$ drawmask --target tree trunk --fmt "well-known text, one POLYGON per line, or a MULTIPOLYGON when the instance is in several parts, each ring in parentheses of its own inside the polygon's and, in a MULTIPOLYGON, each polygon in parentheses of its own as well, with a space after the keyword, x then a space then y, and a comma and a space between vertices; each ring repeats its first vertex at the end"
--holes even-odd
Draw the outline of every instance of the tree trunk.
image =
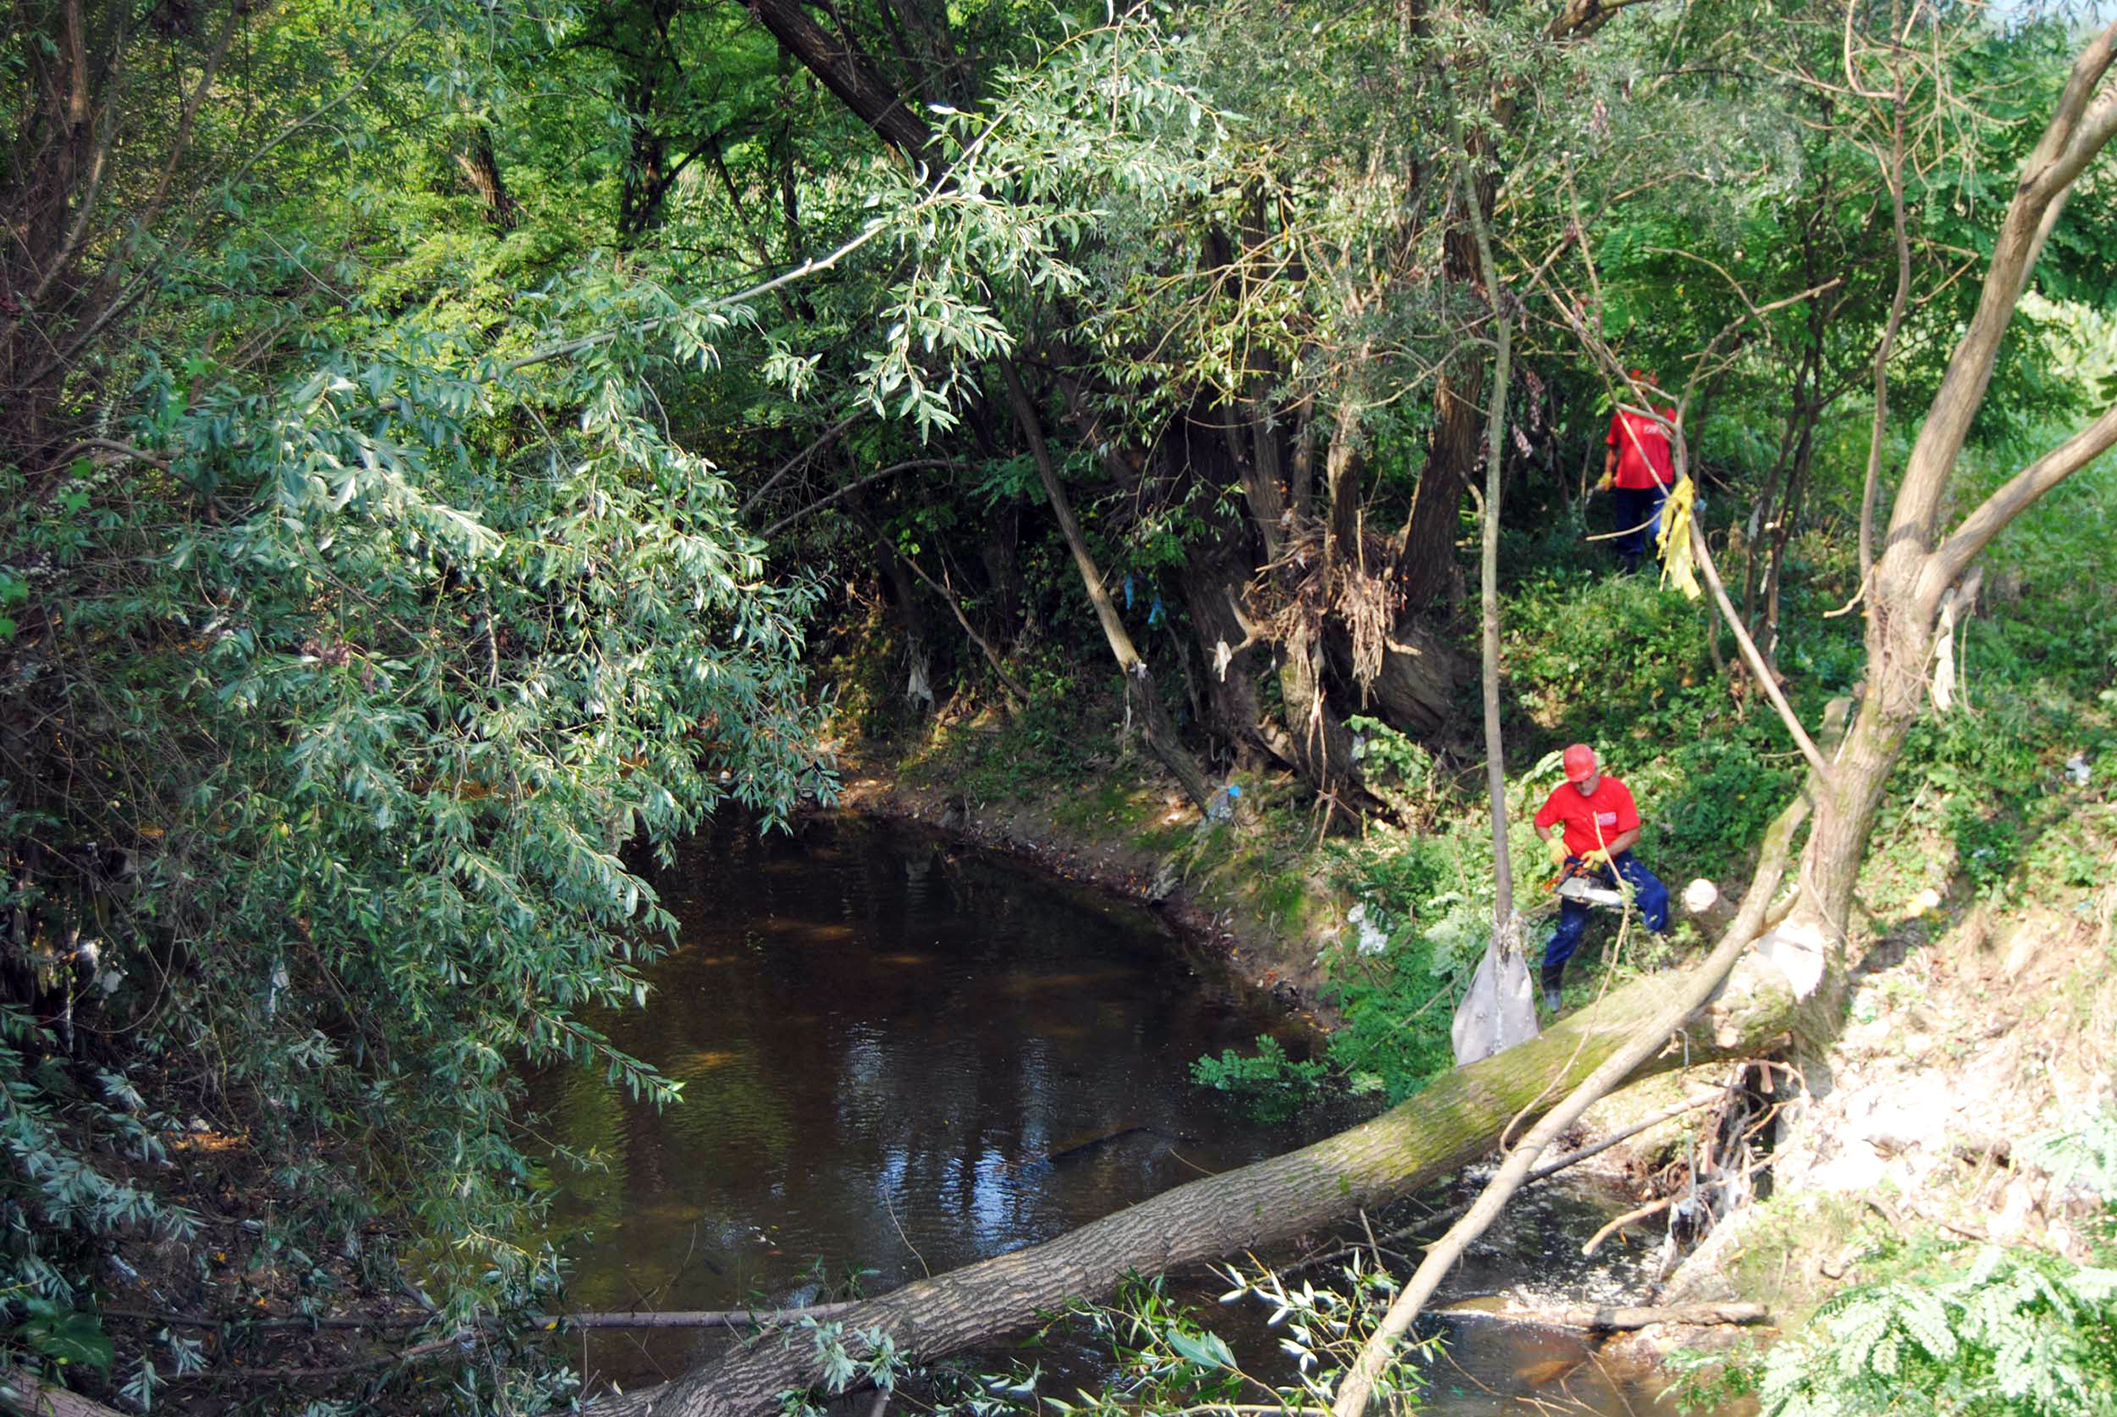
POLYGON ((1003 356, 999 362, 1010 406, 1027 443, 1052 510, 1125 683, 1128 707, 1138 720, 1149 752, 1169 770, 1198 808, 1207 808, 1213 789, 1199 762, 1181 745, 1148 666, 1132 642, 1105 587, 1074 514, 1043 435, 1042 421, 1012 360, 1003 356))
POLYGON ((988 535, 980 542, 979 554, 991 589, 987 623, 1001 645, 1012 646, 1022 625, 1023 581, 1019 552, 1023 500, 1018 494, 993 509, 988 524, 988 535))
POLYGON ((870 57, 820 27, 797 0, 747 0, 748 12, 857 116, 867 123, 882 139, 914 161, 934 163, 930 148, 932 133, 922 117, 875 68, 870 57))
POLYGON ((471 121, 454 155, 455 160, 469 188, 479 198, 487 224, 500 233, 513 231, 520 221, 517 206, 506 189, 489 126, 482 122, 471 121))
MULTIPOLYGON (((1439 603, 1455 605, 1461 589, 1455 551, 1463 501, 1477 463, 1483 411, 1479 404, 1484 381, 1484 364, 1467 353, 1442 374, 1435 389, 1437 420, 1399 549, 1398 569, 1407 604, 1416 609, 1439 603)), ((1474 235, 1466 221, 1451 226, 1443 240, 1443 269, 1448 282, 1469 289, 1489 303, 1493 293, 1484 290, 1474 235)), ((1478 218, 1489 229, 1497 193, 1497 176, 1487 173, 1468 183, 1467 201, 1475 204, 1478 218)), ((1473 163, 1482 157, 1482 144, 1473 142, 1469 152, 1473 163)))
POLYGON ((1202 663, 1203 711, 1214 739, 1231 747, 1238 765, 1253 771, 1267 755, 1290 769, 1295 765, 1293 746, 1277 725, 1267 720, 1252 664, 1267 651, 1251 640, 1251 628, 1239 616, 1234 601, 1249 573, 1250 544, 1232 520, 1221 522, 1214 540, 1197 547, 1180 568, 1179 581, 1202 663))
POLYGON ((1444 374, 1437 383, 1435 397, 1438 414, 1427 459, 1419 478, 1398 556, 1398 568, 1407 603, 1414 607, 1455 604, 1461 593, 1455 546, 1460 529, 1462 503, 1478 453, 1482 366, 1456 374, 1444 374))
POLYGON ((1385 653, 1381 672, 1368 691, 1388 723, 1413 737, 1430 737, 1440 732, 1455 716, 1457 689, 1466 672, 1457 650, 1409 613, 1399 618, 1392 633, 1392 643, 1405 649, 1389 648, 1385 653))
MULTIPOLYGON (((1267 426, 1269 416, 1260 382, 1255 398, 1195 408, 1182 422, 1180 442, 1189 474, 1211 487, 1238 483, 1267 563, 1280 561, 1289 537, 1278 434, 1267 426)), ((1288 760, 1321 801, 1347 807, 1359 789, 1351 755, 1351 736, 1330 699, 1325 633, 1312 622, 1298 623, 1279 640, 1276 673, 1283 703, 1284 731, 1259 722, 1257 729, 1276 754, 1288 760)), ((1271 574, 1291 590, 1315 570, 1283 565, 1271 574)), ((1240 583, 1230 577, 1231 591, 1240 583)))
MULTIPOLYGON (((1183 1186, 1051 1241, 909 1285, 842 1315, 841 1339, 857 1357, 867 1351, 861 1334, 879 1330, 921 1361, 934 1361, 1028 1327, 1070 1298, 1100 1298, 1131 1272, 1154 1273, 1284 1241, 1306 1230, 1401 1197, 1485 1154, 1504 1129, 1541 1114, 1613 1054, 1671 996, 1671 980, 1664 976, 1639 981, 1558 1023, 1533 1042, 1437 1078, 1422 1094, 1368 1123, 1293 1153, 1183 1186)), ((595 1400, 589 1408, 598 1417, 746 1417, 777 1412, 777 1393, 817 1383, 820 1369, 811 1335, 771 1332, 665 1386, 595 1400)), ((1778 972, 1753 956, 1739 967, 1723 992, 1636 1075, 1767 1050, 1793 1022, 1793 1000, 1778 972)))
POLYGON ((0 1369, 0 1385, 13 1391, 9 1401, 23 1412, 40 1417, 122 1417, 118 1410, 58 1387, 44 1384, 33 1372, 23 1368, 0 1369))
POLYGON ((1278 676, 1286 723, 1300 774, 1322 802, 1352 812, 1355 804, 1349 799, 1360 790, 1354 775, 1350 733, 1329 701, 1323 636, 1305 624, 1298 622, 1281 643, 1278 676))
POLYGON ((1996 235, 1977 310, 1958 343, 1906 463, 1884 545, 1868 583, 1867 688, 1858 717, 1824 792, 1818 794, 1816 819, 1802 865, 1806 896, 1797 919, 1814 931, 1825 958, 1824 985, 1802 1010, 1802 1033, 1820 1040, 1834 1032, 1840 1013, 1847 929, 1858 873, 1883 792, 1926 693, 1925 674, 1941 598, 1997 533, 2046 493, 2117 442, 2117 406, 2005 482, 1943 537, 1940 527, 1957 460, 1987 389, 1998 354, 2039 255, 2073 185, 2117 133, 2117 91, 2104 84, 2117 54, 2117 22, 2089 40, 2079 54, 2045 131, 2024 163, 2012 201, 1996 235))

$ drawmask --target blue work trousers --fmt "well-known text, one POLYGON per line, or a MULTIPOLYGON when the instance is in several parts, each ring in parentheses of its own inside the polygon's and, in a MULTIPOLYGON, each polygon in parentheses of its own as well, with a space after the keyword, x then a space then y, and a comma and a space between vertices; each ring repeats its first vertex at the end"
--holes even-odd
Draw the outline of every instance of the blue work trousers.
POLYGON ((1615 520, 1619 534, 1614 544, 1621 561, 1627 570, 1636 570, 1644 557, 1653 552, 1653 539, 1659 532, 1662 511, 1670 489, 1657 484, 1643 489, 1617 488, 1612 492, 1615 520))
MULTIPOLYGON (((1603 887, 1615 888, 1617 876, 1622 876, 1632 889, 1635 907, 1645 928, 1657 934, 1665 930, 1669 922, 1669 894, 1663 883, 1628 851, 1615 856, 1612 865, 1579 871, 1603 887)), ((1544 961, 1546 966, 1562 965, 1573 956, 1584 934, 1593 906, 1562 897, 1559 922, 1547 946, 1544 961)), ((1568 858, 1568 869, 1578 868, 1577 858, 1568 858)))

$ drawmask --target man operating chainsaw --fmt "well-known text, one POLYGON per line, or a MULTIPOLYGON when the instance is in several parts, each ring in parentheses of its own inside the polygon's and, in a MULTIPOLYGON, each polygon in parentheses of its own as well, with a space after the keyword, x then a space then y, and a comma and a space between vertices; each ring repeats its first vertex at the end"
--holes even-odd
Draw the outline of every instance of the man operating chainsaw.
POLYGON ((1562 888, 1567 881, 1576 879, 1613 889, 1620 878, 1629 885, 1643 925, 1657 935, 1667 928, 1670 901, 1665 885, 1629 852, 1641 835, 1640 819, 1631 793, 1618 779, 1601 773, 1596 753, 1585 744, 1574 744, 1562 754, 1566 782, 1554 789, 1534 820, 1535 829, 1561 873, 1561 910, 1558 924, 1548 944, 1540 974, 1545 1007, 1555 1014, 1562 1005, 1561 987, 1565 967, 1583 937, 1590 914, 1589 900, 1562 888))

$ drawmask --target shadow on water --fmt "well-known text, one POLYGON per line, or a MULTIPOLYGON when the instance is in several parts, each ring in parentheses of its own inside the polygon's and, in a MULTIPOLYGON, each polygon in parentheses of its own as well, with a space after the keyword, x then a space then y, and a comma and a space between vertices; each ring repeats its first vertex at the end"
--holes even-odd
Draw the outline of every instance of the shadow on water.
MULTIPOLYGON (((1266 1127, 1238 1115, 1189 1080, 1190 1061, 1274 1032, 1301 1053, 1298 1027, 1249 1004, 1209 962, 1188 957, 1150 913, 889 824, 830 817, 763 839, 747 821, 723 820, 685 846, 655 885, 679 925, 679 948, 652 968, 650 1007, 597 1019, 617 1044, 683 1083, 684 1104, 659 1113, 582 1070, 554 1071, 533 1081, 530 1103, 553 1142, 603 1159, 595 1169, 555 1163, 554 1227, 572 1263, 569 1302, 577 1310, 712 1309, 803 1304, 841 1295, 849 1282, 870 1293, 1048 1239, 1185 1181, 1278 1154, 1358 1120, 1344 1105, 1314 1108, 1293 1123, 1266 1127)), ((1437 1363, 1434 1399, 1442 1411, 1489 1411, 1490 1392, 1519 1392, 1521 1371, 1557 1362, 1577 1386, 1580 1349, 1566 1340, 1478 1322, 1437 1363)), ((1523 1231, 1558 1202, 1548 1198, 1512 1217, 1451 1281, 1458 1294, 1515 1285, 1603 1221, 1611 1205, 1548 1221, 1573 1239, 1523 1231)), ((594 1334, 577 1353, 592 1380, 632 1387, 678 1373, 726 1339, 687 1330, 594 1334)), ((1089 1351, 1041 1353, 1046 1369, 1093 1386, 1107 1376, 1089 1351)), ((1275 1337, 1235 1311, 1216 1310, 1245 1348, 1276 1352, 1275 1337)), ((1642 1394, 1621 1392, 1589 1411, 1647 1411, 1642 1394)), ((1565 1402, 1549 1382, 1538 1395, 1565 1402)))

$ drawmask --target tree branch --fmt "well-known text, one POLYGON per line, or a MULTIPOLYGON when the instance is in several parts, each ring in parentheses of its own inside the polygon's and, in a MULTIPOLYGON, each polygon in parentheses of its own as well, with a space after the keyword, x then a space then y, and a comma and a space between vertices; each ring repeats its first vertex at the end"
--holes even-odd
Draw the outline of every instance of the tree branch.
POLYGON ((1704 574, 1711 592, 1735 636, 1744 660, 1821 783, 1828 785, 1833 777, 1831 768, 1794 714, 1724 589, 1703 533, 1694 518, 1689 525, 1694 557, 1704 574))
POLYGON ((1934 553, 1922 578, 1922 586, 1933 593, 1954 582, 1999 531, 2053 488, 2117 444, 2117 405, 2113 405, 2094 421, 2010 479, 1971 513, 1934 553))
POLYGON ((1890 526, 1891 547, 1882 558, 1886 567, 1897 545, 1908 545, 1905 555, 1918 555, 1929 542, 1949 477, 1988 386, 1999 349, 2054 216, 2052 209, 2095 153, 2117 135, 2117 93, 2093 96, 2117 53, 2117 21, 2086 45, 2076 60, 2060 102, 2030 157, 2023 164, 2019 186, 1998 232, 1978 306, 1948 366, 1907 461, 1890 526))
POLYGON ((968 465, 953 459, 916 459, 894 464, 851 483, 779 519, 760 533, 767 541, 789 525, 829 506, 856 491, 906 471, 932 469, 965 470, 968 465))

